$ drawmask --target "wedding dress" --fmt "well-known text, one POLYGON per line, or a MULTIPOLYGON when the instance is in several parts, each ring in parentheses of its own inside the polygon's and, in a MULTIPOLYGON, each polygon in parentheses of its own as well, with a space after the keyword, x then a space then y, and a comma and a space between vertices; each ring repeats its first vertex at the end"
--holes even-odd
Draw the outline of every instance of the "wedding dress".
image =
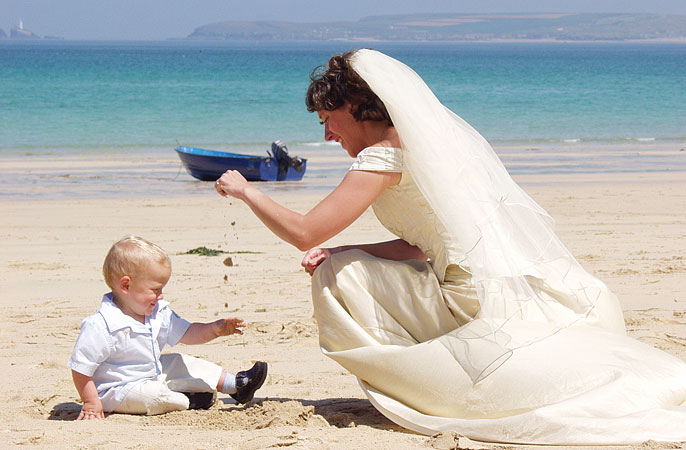
POLYGON ((497 442, 552 444, 623 444, 649 440, 686 441, 686 362, 625 336, 622 313, 617 299, 604 284, 583 269, 555 235, 551 218, 511 179, 488 143, 468 124, 441 105, 419 76, 401 62, 373 50, 358 50, 351 59, 354 69, 383 101, 399 134, 403 149, 371 147, 360 152, 350 170, 393 171, 402 173, 401 183, 384 191, 372 206, 381 223, 396 235, 425 251, 430 262, 383 260, 357 250, 334 254, 313 273, 313 300, 322 351, 357 376, 366 395, 378 410, 401 426, 426 434, 450 430, 474 439, 497 442))

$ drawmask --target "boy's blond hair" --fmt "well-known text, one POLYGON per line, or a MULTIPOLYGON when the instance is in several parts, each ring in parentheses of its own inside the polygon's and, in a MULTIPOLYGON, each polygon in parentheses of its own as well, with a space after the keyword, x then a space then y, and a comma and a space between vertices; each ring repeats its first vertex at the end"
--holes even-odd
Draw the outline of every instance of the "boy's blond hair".
POLYGON ((138 236, 130 235, 124 237, 112 245, 106 256, 103 265, 103 273, 106 283, 113 291, 117 289, 121 278, 127 275, 132 277, 139 272, 148 264, 153 262, 171 267, 171 261, 166 251, 157 245, 138 236))

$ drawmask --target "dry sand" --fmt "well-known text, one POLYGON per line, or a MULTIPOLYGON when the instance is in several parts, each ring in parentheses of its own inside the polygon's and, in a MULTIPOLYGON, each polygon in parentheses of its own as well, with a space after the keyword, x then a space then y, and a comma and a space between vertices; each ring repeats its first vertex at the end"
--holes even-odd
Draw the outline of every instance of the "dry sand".
MULTIPOLYGON (((376 449, 537 448, 525 446, 484 445, 449 434, 427 437, 403 430, 380 415, 363 396, 355 378, 320 353, 312 313, 309 276, 300 269, 301 252, 276 238, 253 217, 246 205, 214 195, 208 183, 207 196, 163 199, 1 202, 0 230, 2 253, 0 272, 0 362, 3 378, 0 390, 0 447, 177 449, 194 448, 272 448, 315 449, 372 448, 376 449), (223 393, 211 410, 178 412, 155 417, 112 415, 101 421, 75 422, 81 404, 66 366, 83 317, 96 311, 105 288, 100 272, 102 260, 111 243, 129 232, 139 234, 164 246, 173 256, 173 277, 164 294, 178 313, 189 320, 208 321, 224 316, 240 316, 249 324, 244 335, 221 338, 201 346, 178 346, 173 349, 206 358, 235 371, 249 367, 255 359, 270 362, 270 375, 251 406, 239 406, 223 393), (227 255, 210 257, 182 254, 199 246, 223 249, 232 258, 233 267, 222 264, 227 255)), ((629 334, 686 360, 686 175, 661 173, 606 176, 527 177, 519 180, 530 194, 556 218, 558 233, 586 268, 599 276, 621 297, 629 334)), ((329 244, 370 242, 390 237, 369 212, 329 244)), ((305 211, 319 200, 320 195, 298 193, 297 198, 286 193, 275 198, 295 210, 305 211)), ((650 443, 623 448, 686 448, 686 444, 650 443)))

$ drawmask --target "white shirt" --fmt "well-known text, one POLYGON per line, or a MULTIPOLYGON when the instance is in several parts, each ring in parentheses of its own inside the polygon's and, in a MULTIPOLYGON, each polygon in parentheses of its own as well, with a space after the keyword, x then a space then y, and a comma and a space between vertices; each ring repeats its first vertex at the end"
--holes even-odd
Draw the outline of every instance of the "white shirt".
POLYGON ((166 344, 173 346, 177 344, 190 326, 190 322, 181 318, 168 307, 169 303, 163 300, 159 301, 151 315, 145 317, 145 325, 123 313, 113 302, 112 293, 104 295, 98 312, 84 319, 81 324, 81 330, 68 365, 71 369, 84 375, 92 377, 103 405, 104 411, 108 412, 115 409, 135 384, 146 379, 155 379, 161 372, 160 353, 166 344))

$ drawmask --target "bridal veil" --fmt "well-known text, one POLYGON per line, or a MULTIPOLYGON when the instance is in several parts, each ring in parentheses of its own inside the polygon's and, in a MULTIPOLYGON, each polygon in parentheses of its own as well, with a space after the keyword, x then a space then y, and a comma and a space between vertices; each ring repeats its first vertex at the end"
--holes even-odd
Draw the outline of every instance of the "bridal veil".
POLYGON ((624 332, 623 318, 617 299, 600 281, 585 272, 555 234, 551 217, 514 182, 487 141, 465 121, 442 105, 421 78, 406 65, 380 52, 364 49, 352 55, 352 66, 384 103, 398 132, 404 150, 404 160, 416 184, 448 232, 462 259, 461 266, 472 275, 480 303, 479 319, 463 328, 450 343, 456 357, 476 383, 507 359, 513 350, 548 336, 557 329, 581 321, 620 333, 624 332), (516 342, 506 331, 509 320, 526 320, 553 325, 541 334, 516 342))

